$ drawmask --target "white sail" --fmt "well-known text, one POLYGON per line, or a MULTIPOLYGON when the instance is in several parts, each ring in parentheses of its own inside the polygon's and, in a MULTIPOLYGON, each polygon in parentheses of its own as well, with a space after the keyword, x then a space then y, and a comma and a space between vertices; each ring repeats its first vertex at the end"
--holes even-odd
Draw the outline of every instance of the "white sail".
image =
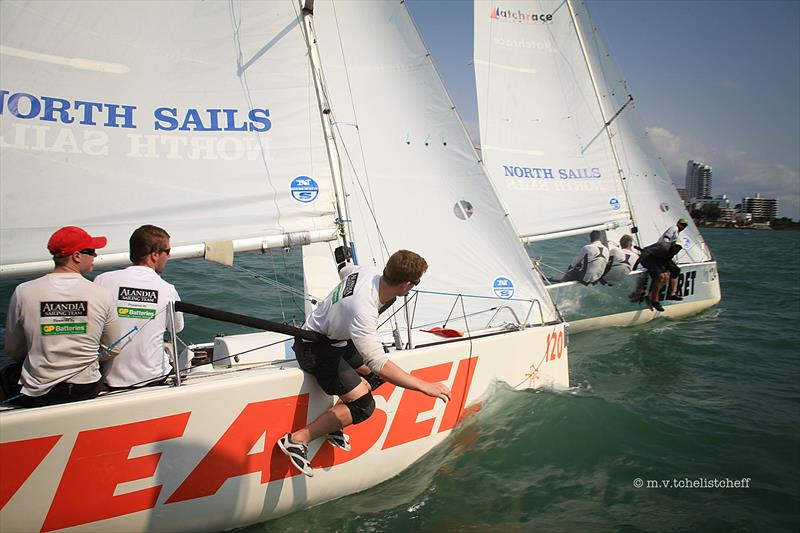
MULTIPOLYGON (((477 314, 469 328, 489 321, 488 310, 506 304, 522 322, 531 310, 531 322, 550 321, 557 315, 541 282, 532 275, 528 259, 505 212, 492 187, 408 13, 402 2, 316 2, 317 30, 339 141, 357 260, 361 264, 383 265, 388 255, 400 248, 412 249, 425 257, 430 267, 418 289, 436 293, 463 294, 464 310, 459 302, 453 315, 477 314), (381 28, 380 35, 362 28, 381 28)), ((454 297, 422 293, 415 311, 414 324, 441 323, 453 308, 454 297)), ((506 310, 503 319, 512 317, 506 310)))
MULTIPOLYGON (((635 223, 638 229, 638 239, 642 246, 654 243, 668 227, 673 226, 679 218, 686 218, 690 225, 680 233, 680 243, 684 249, 677 257, 678 263, 686 263, 708 261, 712 259, 711 253, 686 209, 663 163, 648 136, 644 124, 632 101, 609 125, 618 154, 635 223)), ((602 101, 607 114, 612 116, 625 105, 629 98, 627 87, 615 63, 608 52, 597 30, 592 23, 584 1, 570 2, 574 10, 577 24, 586 45, 598 85, 602 92, 602 101)))
POLYGON ((14 265, 44 260, 44 269, 52 267, 46 247, 49 235, 60 226, 76 225, 109 238, 109 246, 100 252, 126 258, 130 232, 144 222, 162 226, 170 232, 174 249, 201 256, 207 241, 236 240, 258 249, 262 238, 273 236, 276 244, 293 232, 321 230, 312 241, 336 238, 330 178, 315 94, 309 87, 310 73, 298 6, 288 2, 185 2, 3 2, 0 56, 0 181, 0 259, 4 269, 13 271, 14 265), (126 23, 133 12, 141 24, 126 23))
MULTIPOLYGON (((322 70, 328 74, 332 114, 323 103, 323 117, 356 124, 337 145, 347 163, 346 183, 353 238, 360 264, 381 264, 397 248, 413 249, 427 258, 431 268, 423 280, 414 323, 441 321, 452 307, 454 327, 469 326, 468 336, 444 339, 421 331, 407 332, 413 349, 389 350, 392 362, 421 379, 447 384, 453 394, 447 403, 386 383, 374 390, 375 412, 365 422, 346 428, 353 449, 345 453, 321 437, 308 446, 315 477, 304 477, 274 445, 281 436, 307 424, 335 403, 294 360, 289 329, 216 337, 212 343, 188 347, 231 368, 196 366, 174 384, 111 392, 91 400, 32 409, 0 408, 0 466, 4 477, 0 494, 0 522, 4 531, 220 531, 268 520, 374 486, 393 477, 444 440, 463 417, 490 399, 499 381, 515 389, 569 386, 567 329, 538 280, 532 277, 527 257, 454 112, 402 2, 337 2, 317 5, 322 70), (459 316, 487 311, 500 313, 489 328, 486 313, 458 323, 459 316), (530 323, 508 327, 512 312, 530 323), (466 294, 463 308, 451 294, 466 294)), ((131 140, 93 127, 108 136, 109 154, 57 154, 25 148, 3 148, 3 260, 20 232, 45 244, 48 230, 34 225, 40 218, 6 210, 6 171, 37 180, 45 169, 58 169, 68 177, 63 206, 46 186, 37 205, 26 188, 13 184, 15 195, 24 191, 28 209, 53 227, 64 220, 110 236, 112 251, 120 253, 131 227, 144 222, 163 224, 173 235, 173 242, 203 247, 203 239, 230 239, 231 228, 259 241, 261 233, 335 229, 329 159, 322 144, 321 122, 306 35, 312 16, 294 1, 136 3, 90 2, 1 2, 2 46, 26 51, 31 82, 23 86, 21 70, 6 78, 7 56, 2 56, 3 91, 13 78, 12 94, 104 99, 98 102, 138 103, 135 117, 164 105, 270 110, 271 129, 255 133, 271 157, 243 167, 242 161, 172 160, 159 150, 153 165, 111 154, 114 144, 131 140), (319 189, 317 202, 294 201, 289 183, 298 175, 313 177, 319 189), (104 78, 133 65, 132 73, 171 58, 184 58, 144 76, 122 84, 104 78), (68 70, 89 65, 103 70, 87 81, 68 70), (63 87, 53 79, 52 61, 66 59, 63 87), (147 178, 144 188, 128 185, 141 170, 147 178), (84 210, 78 199, 100 205, 96 211, 84 210), (122 221, 118 226, 107 221, 112 210, 122 221), (43 43, 35 53, 25 39, 43 43), (284 212, 300 202, 299 215, 284 212), (217 186, 208 183, 209 174, 217 174, 217 186)), ((335 279, 330 242, 304 248, 305 285, 312 296, 323 297, 335 279)), ((236 320, 229 314, 182 302, 184 311, 236 320)), ((3 114, 3 134, 30 119, 3 114)), ((318 191, 306 182, 294 191, 304 201, 318 191)), ((10 263, 40 257, 32 246, 28 255, 11 256, 10 263)), ((222 278, 212 294, 227 287, 222 278)))
MULTIPOLYGON (((559 236, 593 228, 620 229, 611 232, 610 239, 616 241, 624 233, 631 233, 630 225, 638 227, 638 245, 645 246, 656 241, 662 232, 681 218, 689 218, 671 180, 651 144, 624 83, 592 23, 584 3, 559 0, 511 0, 500 5, 481 0, 475 1, 475 59, 482 146, 488 169, 523 234, 559 236), (510 157, 515 150, 525 157, 526 164, 510 157), (535 217, 543 214, 548 222, 538 224, 535 217), (537 178, 516 177, 528 171, 537 178), (569 161, 581 161, 585 162, 576 169, 569 161), (530 187, 527 195, 514 188, 530 187), (546 173, 551 179, 540 178, 546 173)), ((678 257, 681 262, 709 260, 711 255, 692 222, 681 235, 685 251, 678 257)))
POLYGON ((476 0, 474 10, 475 36, 474 53, 481 145, 484 162, 523 237, 547 235, 596 227, 613 227, 629 220, 628 206, 590 77, 569 13, 564 2, 507 1, 501 4, 476 0))

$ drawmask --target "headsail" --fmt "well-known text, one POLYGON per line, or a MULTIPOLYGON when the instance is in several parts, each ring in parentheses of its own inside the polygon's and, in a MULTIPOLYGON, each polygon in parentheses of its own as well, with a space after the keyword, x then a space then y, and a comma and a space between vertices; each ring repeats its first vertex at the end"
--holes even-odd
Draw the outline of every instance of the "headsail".
MULTIPOLYGON (((649 141, 629 93, 590 20, 584 3, 567 0, 511 0, 500 3, 479 0, 475 1, 475 65, 481 127, 481 141, 487 166, 523 235, 560 236, 577 229, 621 226, 612 236, 629 233, 631 223, 638 228, 639 245, 651 244, 680 217, 689 217, 667 173, 649 141), (531 214, 546 220, 539 223, 531 214)), ((710 255, 694 224, 682 233, 687 251, 678 258, 683 262, 709 260, 710 255)))
MULTIPOLYGON (((427 258, 430 268, 419 288, 424 291, 466 295, 463 310, 459 302, 453 316, 477 314, 470 327, 486 323, 491 315, 484 312, 502 307, 504 303, 524 321, 535 299, 530 322, 555 320, 556 313, 543 285, 531 272, 529 260, 479 161, 403 2, 317 1, 315 6, 318 37, 341 151, 357 256, 360 263, 383 265, 389 254, 400 248, 412 249, 427 258), (363 28, 381 28, 380 35, 363 28)), ((423 293, 415 311, 414 324, 442 323, 454 305, 454 297, 423 293)))
POLYGON ((3 2, 1 22, 0 165, 2 204, 0 211, 0 259, 3 273, 29 273, 52 266, 45 246, 50 233, 62 225, 80 225, 93 234, 108 235, 107 265, 125 261, 130 232, 143 222, 161 225, 172 234, 173 250, 203 256, 206 241, 234 241, 234 249, 259 249, 263 240, 278 246, 290 238, 315 241, 335 239, 336 227, 330 179, 315 95, 309 88, 310 74, 298 3, 286 1, 215 2, 187 1, 166 3, 130 2, 3 2), (134 12, 138 24, 120 24, 134 12))

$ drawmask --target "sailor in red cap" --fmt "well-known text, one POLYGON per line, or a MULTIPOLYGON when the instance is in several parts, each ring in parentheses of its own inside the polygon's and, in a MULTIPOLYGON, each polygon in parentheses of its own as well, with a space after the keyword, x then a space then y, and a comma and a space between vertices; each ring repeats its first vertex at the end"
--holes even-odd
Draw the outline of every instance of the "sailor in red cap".
POLYGON ((112 294, 82 276, 92 271, 97 250, 107 245, 107 237, 94 237, 79 227, 69 226, 57 230, 50 238, 47 245, 56 266, 52 272, 37 279, 20 284, 11 296, 7 318, 5 344, 6 353, 15 361, 21 374, 18 381, 8 378, 13 370, 5 368, 0 383, 6 396, 11 397, 22 392, 12 403, 28 407, 65 403, 95 397, 101 389, 99 360, 114 357, 119 349, 112 346, 121 335, 121 327, 116 315, 112 294))

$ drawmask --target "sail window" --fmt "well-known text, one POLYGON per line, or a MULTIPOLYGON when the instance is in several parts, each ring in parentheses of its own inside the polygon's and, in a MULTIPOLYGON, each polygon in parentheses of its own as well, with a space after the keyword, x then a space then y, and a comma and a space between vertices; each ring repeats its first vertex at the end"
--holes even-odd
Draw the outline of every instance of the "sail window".
POLYGON ((473 205, 469 201, 461 200, 455 204, 453 209, 455 216, 461 220, 465 220, 469 218, 473 215, 474 209, 473 205))

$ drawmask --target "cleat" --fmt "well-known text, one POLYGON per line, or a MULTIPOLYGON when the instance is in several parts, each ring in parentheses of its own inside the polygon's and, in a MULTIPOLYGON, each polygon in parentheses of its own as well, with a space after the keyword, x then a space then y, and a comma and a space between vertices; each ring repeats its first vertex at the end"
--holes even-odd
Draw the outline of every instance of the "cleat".
POLYGON ((328 434, 325 439, 334 446, 348 453, 351 449, 351 445, 349 443, 350 439, 348 435, 344 434, 342 430, 338 430, 328 434))
POLYGON ((309 477, 313 477, 313 470, 308 459, 308 447, 306 444, 294 442, 291 438, 291 434, 287 433, 276 443, 283 453, 289 457, 292 465, 305 475, 309 477))

